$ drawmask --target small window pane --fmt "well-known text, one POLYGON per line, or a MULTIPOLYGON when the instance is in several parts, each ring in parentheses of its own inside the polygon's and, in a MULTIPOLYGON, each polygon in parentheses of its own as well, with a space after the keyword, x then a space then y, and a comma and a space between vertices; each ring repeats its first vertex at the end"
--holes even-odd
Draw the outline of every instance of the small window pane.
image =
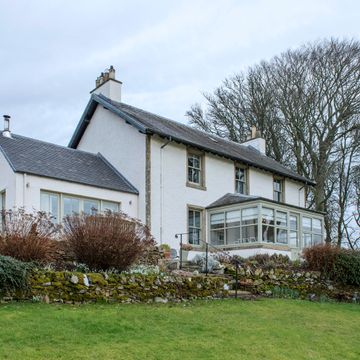
POLYGON ((231 211, 226 213, 226 226, 229 227, 240 226, 240 212, 239 210, 237 211, 231 211))
POLYGON ((303 217, 302 220, 302 225, 303 231, 307 232, 311 232, 311 218, 303 217))
POLYGON ((104 201, 103 202, 103 207, 104 211, 118 212, 119 210, 119 204, 114 202, 104 201))
POLYGON ((321 220, 317 219, 312 219, 312 230, 314 233, 321 234, 322 232, 322 225, 321 220))
POLYGON ((242 210, 242 225, 245 225, 256 224, 258 220, 258 209, 257 207, 253 207, 251 208, 247 208, 242 210))
POLYGON ((59 205, 58 196, 57 194, 47 193, 46 194, 45 192, 40 194, 40 203, 41 211, 43 211, 50 215, 52 217, 52 221, 56 224, 59 220, 59 205))
POLYGON ((287 244, 288 242, 288 231, 284 229, 278 229, 280 228, 276 229, 276 240, 278 243, 287 244))
POLYGON ((68 197, 64 197, 63 199, 64 213, 64 217, 67 216, 71 216, 75 214, 79 214, 80 212, 80 203, 79 199, 68 197))
POLYGON ((97 212, 99 208, 99 202, 95 200, 84 200, 84 208, 83 210, 84 214, 91 215, 95 215, 97 212))
POLYGON ((258 226, 256 225, 249 225, 251 226, 246 226, 242 227, 242 243, 248 243, 255 242, 258 240, 257 236, 258 230, 258 226))
POLYGON ((231 245, 232 244, 239 244, 240 242, 240 227, 234 227, 236 228, 231 228, 226 230, 226 243, 231 245))
POLYGON ((190 230, 189 228, 189 243, 193 245, 199 245, 200 243, 200 229, 191 228, 190 230))
POLYGON ((276 211, 276 224, 277 226, 286 227, 287 225, 287 214, 286 212, 276 211))
POLYGON ((291 215, 290 216, 290 229, 293 230, 297 231, 298 230, 297 221, 298 223, 297 219, 297 216, 291 215))
POLYGON ((307 233, 303 233, 303 246, 306 247, 310 247, 312 245, 311 242, 311 234, 307 233))
POLYGON ((214 245, 224 245, 224 230, 212 230, 211 233, 211 244, 214 245))
POLYGON ((298 232, 296 231, 290 231, 289 244, 292 247, 298 247, 298 232))
POLYGON ((210 218, 211 229, 223 228, 224 226, 224 213, 219 213, 217 214, 212 214, 210 218))
POLYGON ((263 224, 274 225, 274 210, 272 209, 267 208, 263 207, 262 210, 262 222, 263 224))
POLYGON ((274 227, 270 226, 263 225, 262 228, 262 238, 264 242, 269 242, 274 243, 275 241, 274 227))
POLYGON ((313 245, 317 245, 322 243, 322 235, 317 234, 313 234, 312 237, 312 241, 313 239, 312 243, 313 245))

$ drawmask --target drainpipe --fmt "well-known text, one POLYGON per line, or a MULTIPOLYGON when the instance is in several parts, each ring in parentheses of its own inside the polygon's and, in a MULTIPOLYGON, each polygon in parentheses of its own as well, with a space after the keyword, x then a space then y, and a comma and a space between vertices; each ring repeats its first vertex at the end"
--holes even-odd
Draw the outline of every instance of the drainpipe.
POLYGON ((163 149, 173 140, 170 136, 168 140, 168 141, 163 144, 160 148, 160 244, 164 243, 163 242, 163 197, 164 199, 163 193, 164 189, 163 182, 164 175, 163 174, 163 149))
MULTIPOLYGON (((306 185, 304 185, 298 189, 298 204, 300 208, 301 206, 300 201, 301 195, 300 197, 301 191, 304 187, 305 188, 306 185)), ((304 202, 304 208, 306 204, 304 202)))

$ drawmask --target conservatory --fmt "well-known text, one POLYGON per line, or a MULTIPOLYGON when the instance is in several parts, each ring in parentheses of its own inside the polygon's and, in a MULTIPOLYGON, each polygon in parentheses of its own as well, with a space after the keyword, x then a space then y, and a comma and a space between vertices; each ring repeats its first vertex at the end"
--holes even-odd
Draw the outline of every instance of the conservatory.
POLYGON ((323 224, 323 214, 302 208, 286 204, 278 203, 264 198, 239 196, 235 197, 228 194, 226 201, 223 198, 207 207, 207 217, 208 231, 207 238, 209 243, 213 246, 221 248, 239 248, 265 245, 269 247, 287 249, 300 249, 322 243, 324 235, 323 224))

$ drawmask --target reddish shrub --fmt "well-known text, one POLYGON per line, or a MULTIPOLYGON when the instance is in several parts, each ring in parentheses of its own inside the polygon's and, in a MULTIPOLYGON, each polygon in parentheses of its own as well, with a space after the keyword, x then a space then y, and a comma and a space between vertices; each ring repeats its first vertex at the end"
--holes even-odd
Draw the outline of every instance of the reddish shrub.
POLYGON ((113 268, 122 271, 127 269, 142 256, 143 256, 147 249, 154 245, 154 241, 147 227, 137 220, 129 217, 125 214, 108 212, 104 214, 90 215, 79 215, 69 216, 64 219, 64 232, 68 247, 73 253, 77 262, 86 264, 91 270, 105 270, 113 268))
POLYGON ((327 244, 321 244, 315 246, 304 249, 303 253, 303 257, 306 261, 306 265, 309 270, 320 271, 323 275, 328 276, 333 272, 335 264, 337 257, 340 252, 339 248, 333 245, 327 244))
POLYGON ((26 213, 24 209, 3 211, 3 217, 2 232, 0 232, 0 254, 13 257, 19 260, 27 262, 34 261, 43 264, 49 263, 55 260, 57 256, 57 241, 55 240, 59 227, 51 222, 51 217, 42 212, 39 212, 30 214, 26 213))

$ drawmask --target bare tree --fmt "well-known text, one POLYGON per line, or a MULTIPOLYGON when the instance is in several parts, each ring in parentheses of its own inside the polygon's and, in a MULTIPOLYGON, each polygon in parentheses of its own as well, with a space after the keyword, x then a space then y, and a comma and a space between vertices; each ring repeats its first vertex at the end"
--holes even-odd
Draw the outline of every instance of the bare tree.
POLYGON ((186 113, 193 125, 206 131, 240 142, 244 141, 251 125, 256 125, 262 132, 267 142, 267 151, 268 155, 292 168, 302 175, 315 180, 318 186, 309 190, 308 206, 328 214, 325 219, 326 239, 329 243, 334 235, 338 242, 345 233, 342 229, 347 211, 352 164, 348 162, 352 147, 358 145, 359 139, 355 137, 350 141, 348 136, 360 128, 360 42, 354 41, 330 39, 307 45, 295 50, 289 50, 267 62, 263 61, 244 72, 228 79, 212 94, 205 94, 208 107, 204 111, 199 105, 195 105, 186 113), (339 212, 334 210, 334 194, 341 190, 340 202, 344 209, 339 212), (339 221, 333 217, 337 214, 341 216, 341 230, 338 225, 339 221))

